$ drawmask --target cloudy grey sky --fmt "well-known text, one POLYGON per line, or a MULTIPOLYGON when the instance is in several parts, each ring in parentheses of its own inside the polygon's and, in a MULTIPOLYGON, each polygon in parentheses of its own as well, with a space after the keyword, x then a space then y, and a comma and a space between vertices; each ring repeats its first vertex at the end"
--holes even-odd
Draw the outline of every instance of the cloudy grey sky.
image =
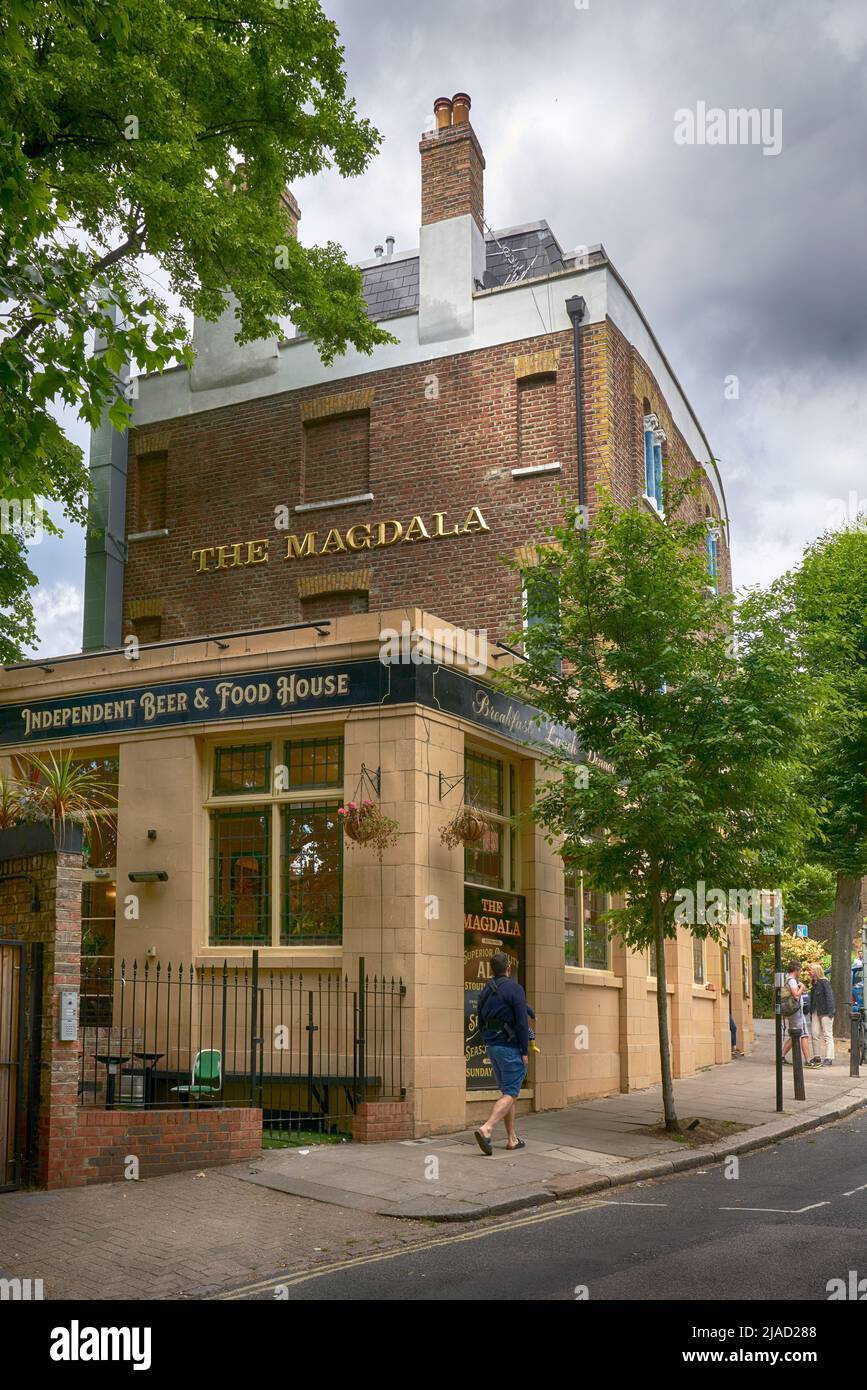
MULTIPOLYGON (((602 242, 646 312, 717 454, 730 506, 736 586, 769 580, 797 561, 805 544, 867 497, 867 0, 553 0, 322 0, 343 35, 351 92, 385 138, 380 154, 364 178, 345 183, 327 174, 297 185, 303 241, 338 240, 353 259, 363 259, 391 232, 399 249, 418 246, 419 196, 418 135, 431 124, 433 99, 462 89, 472 96, 472 120, 486 155, 486 218, 494 229, 546 217, 565 249, 602 242), (764 108, 781 111, 782 149, 766 157, 759 145, 682 145, 675 142, 675 112, 708 108, 764 108), (725 385, 736 376, 738 398, 725 385)), ((84 537, 70 526, 64 539, 34 547, 41 652, 56 654, 79 647, 84 537)), ((85 430, 71 421, 71 436, 85 443, 85 430)))

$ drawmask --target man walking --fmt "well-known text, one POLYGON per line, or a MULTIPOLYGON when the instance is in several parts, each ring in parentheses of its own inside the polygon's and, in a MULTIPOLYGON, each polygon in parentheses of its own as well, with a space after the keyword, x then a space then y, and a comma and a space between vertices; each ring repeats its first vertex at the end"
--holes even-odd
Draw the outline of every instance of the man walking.
POLYGON ((491 1156, 493 1152, 491 1138, 495 1125, 502 1119, 506 1131, 508 1149, 514 1151, 525 1147, 525 1142, 517 1137, 514 1125, 515 1106, 528 1067, 529 1033, 527 1005, 525 992, 518 982, 511 979, 511 963, 505 952, 495 951, 491 959, 492 977, 482 991, 477 1006, 478 1023, 501 1097, 494 1105, 488 1120, 475 1131, 475 1137, 484 1155, 491 1156))

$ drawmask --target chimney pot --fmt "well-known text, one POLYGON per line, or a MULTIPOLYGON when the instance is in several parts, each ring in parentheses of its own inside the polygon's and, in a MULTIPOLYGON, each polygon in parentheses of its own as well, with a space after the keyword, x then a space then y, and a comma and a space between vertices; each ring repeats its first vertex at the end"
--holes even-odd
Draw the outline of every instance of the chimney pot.
POLYGON ((437 124, 437 130, 441 130, 450 127, 452 123, 452 100, 445 97, 440 97, 434 101, 434 112, 437 124))
POLYGON ((469 123, 469 113, 471 106, 471 100, 468 94, 462 93, 456 93, 452 99, 453 123, 456 126, 469 123))
POLYGON ((386 260, 391 260, 393 253, 395 244, 395 240, 394 236, 390 235, 386 237, 386 260))
POLYGON ((382 258, 383 254, 383 247, 381 244, 377 244, 374 248, 374 253, 377 258, 382 258))

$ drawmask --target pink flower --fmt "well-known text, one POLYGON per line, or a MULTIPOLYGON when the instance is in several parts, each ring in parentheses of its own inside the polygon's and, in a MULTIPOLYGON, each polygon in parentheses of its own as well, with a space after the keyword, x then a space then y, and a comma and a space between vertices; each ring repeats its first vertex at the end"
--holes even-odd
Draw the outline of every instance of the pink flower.
POLYGON ((346 808, 342 806, 338 808, 337 814, 340 816, 346 816, 347 812, 346 808))
POLYGON ((347 809, 354 810, 358 809, 357 804, 353 801, 347 802, 347 809))
POLYGON ((374 804, 371 800, 365 799, 362 804, 365 807, 369 807, 374 804))

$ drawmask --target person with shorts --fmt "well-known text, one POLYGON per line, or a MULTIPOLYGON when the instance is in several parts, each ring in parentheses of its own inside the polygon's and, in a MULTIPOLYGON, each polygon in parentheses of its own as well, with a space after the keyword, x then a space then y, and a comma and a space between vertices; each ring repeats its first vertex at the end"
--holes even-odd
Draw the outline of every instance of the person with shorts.
POLYGON ((809 1032, 804 1011, 805 999, 809 992, 800 980, 801 960, 793 959, 788 962, 785 988, 797 1002, 798 1006, 795 1012, 784 1016, 784 1020, 788 1026, 788 1034, 783 1045, 782 1056, 784 1062, 792 1045, 792 1036, 799 1036, 804 1063, 808 1065, 810 1058, 809 1032))
POLYGON ((530 1039, 526 993, 518 982, 511 979, 511 962, 504 951, 494 951, 491 960, 492 976, 479 996, 477 1014, 479 1027, 500 1096, 494 1105, 487 1121, 474 1132, 477 1143, 486 1157, 493 1154, 492 1137, 494 1128, 502 1119, 506 1132, 506 1150, 513 1151, 525 1148, 525 1142, 516 1135, 514 1123, 515 1106, 527 1071, 530 1039))

